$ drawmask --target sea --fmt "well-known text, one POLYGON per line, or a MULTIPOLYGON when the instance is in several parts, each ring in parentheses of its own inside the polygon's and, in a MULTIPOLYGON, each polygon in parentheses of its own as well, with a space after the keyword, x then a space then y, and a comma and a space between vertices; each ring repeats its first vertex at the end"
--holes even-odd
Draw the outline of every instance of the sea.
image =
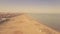
POLYGON ((29 15, 33 18, 37 20, 42 22, 42 24, 44 24, 58 31, 60 31, 60 14, 40 14, 30 13, 27 15, 29 15))

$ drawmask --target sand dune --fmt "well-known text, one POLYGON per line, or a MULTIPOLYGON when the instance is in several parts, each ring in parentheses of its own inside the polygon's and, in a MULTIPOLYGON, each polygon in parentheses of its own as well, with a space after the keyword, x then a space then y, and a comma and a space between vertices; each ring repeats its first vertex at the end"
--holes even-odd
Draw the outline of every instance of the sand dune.
POLYGON ((0 34, 60 34, 60 33, 44 25, 35 20, 28 16, 24 14, 21 14, 21 15, 10 18, 10 20, 6 22, 5 22, 1 25, 0 26, 0 34))

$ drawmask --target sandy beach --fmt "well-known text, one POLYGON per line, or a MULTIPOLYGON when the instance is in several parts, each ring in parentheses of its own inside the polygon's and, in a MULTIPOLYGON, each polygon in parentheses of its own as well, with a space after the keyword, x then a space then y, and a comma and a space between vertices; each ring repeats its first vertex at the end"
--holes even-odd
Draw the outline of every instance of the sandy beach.
POLYGON ((54 30, 49 27, 46 26, 42 24, 30 17, 26 14, 22 14, 17 16, 16 16, 9 19, 9 21, 7 21, 0 25, 0 34, 60 34, 60 33, 54 30))

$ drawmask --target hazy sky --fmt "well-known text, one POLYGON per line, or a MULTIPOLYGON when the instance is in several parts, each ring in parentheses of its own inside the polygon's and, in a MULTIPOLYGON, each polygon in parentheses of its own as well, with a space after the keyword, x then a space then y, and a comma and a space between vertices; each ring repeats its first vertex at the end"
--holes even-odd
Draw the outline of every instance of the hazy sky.
POLYGON ((23 12, 28 12, 28 13, 60 13, 60 0, 0 0, 0 6, 1 8, 0 8, 0 11, 4 11, 5 10, 6 11, 6 10, 9 11, 9 10, 12 11, 13 8, 13 11, 19 12, 19 11, 22 12, 23 11, 23 12), (17 9, 15 10, 15 9, 17 9), (1 6, 2 6, 2 7, 1 6))

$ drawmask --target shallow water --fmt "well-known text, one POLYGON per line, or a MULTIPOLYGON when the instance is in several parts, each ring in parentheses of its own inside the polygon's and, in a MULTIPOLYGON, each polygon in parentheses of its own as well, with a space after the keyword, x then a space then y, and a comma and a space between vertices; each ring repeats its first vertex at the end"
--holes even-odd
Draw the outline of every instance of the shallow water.
POLYGON ((54 30, 60 31, 60 14, 28 14, 30 15, 34 18, 40 21, 42 21, 42 23, 50 27, 56 29, 54 30))

